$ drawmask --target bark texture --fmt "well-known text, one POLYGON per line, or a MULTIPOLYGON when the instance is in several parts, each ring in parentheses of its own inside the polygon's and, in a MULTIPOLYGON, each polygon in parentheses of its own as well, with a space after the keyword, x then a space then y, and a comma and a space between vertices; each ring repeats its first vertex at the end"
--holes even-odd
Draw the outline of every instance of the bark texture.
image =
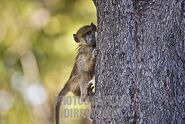
POLYGON ((94 119, 93 124, 185 124, 185 0, 95 0, 95 6, 97 7, 98 29, 98 36, 97 45, 98 53, 96 67, 96 88, 95 101, 93 113, 93 117, 94 119))

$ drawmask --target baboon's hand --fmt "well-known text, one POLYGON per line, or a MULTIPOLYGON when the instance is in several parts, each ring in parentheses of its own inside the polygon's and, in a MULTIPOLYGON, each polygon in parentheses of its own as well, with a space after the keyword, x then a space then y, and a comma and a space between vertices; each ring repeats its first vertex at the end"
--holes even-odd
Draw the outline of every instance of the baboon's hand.
POLYGON ((92 52, 92 57, 95 58, 96 58, 97 54, 97 49, 95 48, 92 52))

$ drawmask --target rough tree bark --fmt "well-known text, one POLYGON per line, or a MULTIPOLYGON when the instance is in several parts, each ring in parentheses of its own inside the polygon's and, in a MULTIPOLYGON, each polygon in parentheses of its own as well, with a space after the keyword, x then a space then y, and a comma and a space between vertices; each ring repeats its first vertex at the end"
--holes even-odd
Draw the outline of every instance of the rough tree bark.
POLYGON ((96 86, 95 101, 93 113, 93 124, 175 124, 185 124, 185 0, 96 0, 94 2, 97 9, 98 27, 98 35, 97 46, 98 52, 96 70, 96 86))

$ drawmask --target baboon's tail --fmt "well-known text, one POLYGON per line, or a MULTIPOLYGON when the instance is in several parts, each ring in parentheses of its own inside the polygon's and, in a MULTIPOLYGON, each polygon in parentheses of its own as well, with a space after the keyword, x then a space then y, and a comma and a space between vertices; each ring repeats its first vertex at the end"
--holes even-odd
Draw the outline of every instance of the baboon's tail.
POLYGON ((57 97, 56 101, 55 110, 55 118, 56 124, 60 124, 60 109, 61 103, 63 99, 63 98, 69 91, 69 86, 67 82, 64 87, 60 92, 57 97))

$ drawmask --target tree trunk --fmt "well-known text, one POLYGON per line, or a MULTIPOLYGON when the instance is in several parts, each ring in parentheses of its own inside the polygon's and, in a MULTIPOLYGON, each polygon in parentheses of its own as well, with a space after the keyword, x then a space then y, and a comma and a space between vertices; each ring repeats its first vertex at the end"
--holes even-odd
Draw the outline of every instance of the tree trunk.
POLYGON ((98 29, 97 47, 98 51, 96 67, 96 87, 95 100, 93 112, 93 124, 185 124, 185 0, 95 0, 95 6, 97 7, 98 29))

